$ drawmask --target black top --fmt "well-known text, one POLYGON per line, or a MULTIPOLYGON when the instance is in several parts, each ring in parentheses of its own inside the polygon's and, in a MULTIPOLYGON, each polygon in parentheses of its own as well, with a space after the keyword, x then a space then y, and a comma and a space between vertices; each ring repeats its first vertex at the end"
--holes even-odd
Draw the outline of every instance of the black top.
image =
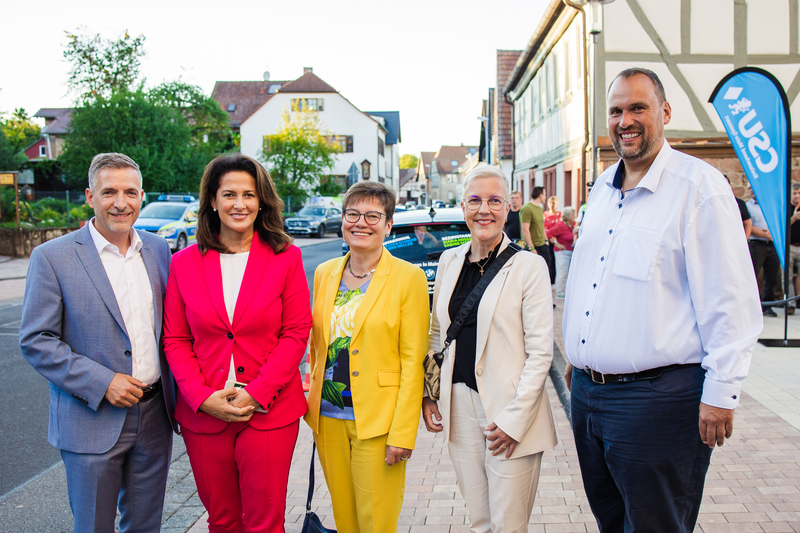
POLYGON ((521 231, 520 218, 519 211, 510 210, 508 214, 506 223, 504 229, 507 236, 513 241, 517 241, 521 239, 521 231))
POLYGON ((739 208, 742 220, 742 222, 751 219, 751 217, 745 202, 741 198, 736 198, 737 204, 739 208))
MULTIPOLYGON (((478 302, 470 313, 456 338, 456 347, 453 372, 452 383, 463 383, 473 390, 478 392, 475 374, 475 368, 477 344, 477 315, 480 302, 478 302)), ((468 251, 457 282, 449 303, 448 311, 450 319, 454 320, 466 299, 475 286, 479 283, 481 276, 481 270, 479 264, 483 266, 483 271, 486 272, 497 256, 502 240, 490 253, 488 257, 477 263, 473 263, 469 261, 470 252, 468 251)))
MULTIPOLYGON (((800 220, 799 220, 791 224, 790 244, 795 245, 800 245, 800 220)), ((789 210, 787 215, 790 219, 794 214, 795 210, 794 206, 790 205, 789 210)))

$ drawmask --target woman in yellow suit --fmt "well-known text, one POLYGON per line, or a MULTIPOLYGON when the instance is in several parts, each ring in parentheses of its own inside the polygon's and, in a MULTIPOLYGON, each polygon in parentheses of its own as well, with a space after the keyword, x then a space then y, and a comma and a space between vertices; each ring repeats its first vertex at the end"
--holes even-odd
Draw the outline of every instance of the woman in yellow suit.
POLYGON ((406 460, 411 456, 417 433, 424 381, 423 358, 427 348, 429 314, 427 281, 422 269, 390 255, 382 244, 391 230, 395 201, 395 192, 380 183, 362 182, 351 187, 344 197, 342 233, 351 250, 345 257, 327 261, 316 269, 310 358, 312 382, 308 397, 309 409, 305 419, 313 431, 331 498, 337 530, 346 533, 392 533, 396 531, 404 493, 406 460))

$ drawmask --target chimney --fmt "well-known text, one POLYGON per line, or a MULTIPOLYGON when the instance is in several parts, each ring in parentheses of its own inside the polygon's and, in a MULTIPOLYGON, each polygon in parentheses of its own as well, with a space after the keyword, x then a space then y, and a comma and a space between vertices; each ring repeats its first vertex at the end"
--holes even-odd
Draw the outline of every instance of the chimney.
POLYGON ((311 67, 304 67, 303 69, 303 73, 304 75, 309 73, 313 73, 313 68, 311 67))

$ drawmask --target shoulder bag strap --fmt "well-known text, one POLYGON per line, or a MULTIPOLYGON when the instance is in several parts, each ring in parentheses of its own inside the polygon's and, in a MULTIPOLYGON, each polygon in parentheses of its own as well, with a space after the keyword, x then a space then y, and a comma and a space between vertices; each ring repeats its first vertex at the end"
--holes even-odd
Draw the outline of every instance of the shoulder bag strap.
POLYGON ((310 464, 309 480, 309 484, 306 508, 307 513, 311 512, 311 504, 313 496, 315 485, 314 461, 316 444, 313 441, 312 446, 312 452, 310 464))
POLYGON ((508 246, 500 253, 489 268, 484 274, 479 282, 473 289, 467 297, 457 315, 449 327, 447 331, 443 349, 434 356, 434 358, 440 367, 443 360, 443 352, 452 342, 457 337, 465 322, 467 317, 480 300, 487 287, 499 271, 514 254, 523 249, 511 241, 508 246))

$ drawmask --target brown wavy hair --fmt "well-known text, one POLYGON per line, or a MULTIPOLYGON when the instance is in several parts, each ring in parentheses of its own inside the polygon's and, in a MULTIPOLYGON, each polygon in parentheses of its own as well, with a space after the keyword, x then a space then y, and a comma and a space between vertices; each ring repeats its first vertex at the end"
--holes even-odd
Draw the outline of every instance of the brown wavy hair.
POLYGON ((196 239, 199 249, 203 254, 210 249, 223 253, 231 252, 218 240, 221 224, 219 216, 213 210, 210 201, 216 197, 222 177, 227 173, 239 171, 245 172, 254 178, 260 207, 254 223, 254 229, 261 241, 271 247, 276 254, 286 250, 293 240, 284 232, 282 214, 284 203, 278 194, 275 186, 266 169, 254 159, 240 154, 218 156, 206 166, 201 182, 196 239))

